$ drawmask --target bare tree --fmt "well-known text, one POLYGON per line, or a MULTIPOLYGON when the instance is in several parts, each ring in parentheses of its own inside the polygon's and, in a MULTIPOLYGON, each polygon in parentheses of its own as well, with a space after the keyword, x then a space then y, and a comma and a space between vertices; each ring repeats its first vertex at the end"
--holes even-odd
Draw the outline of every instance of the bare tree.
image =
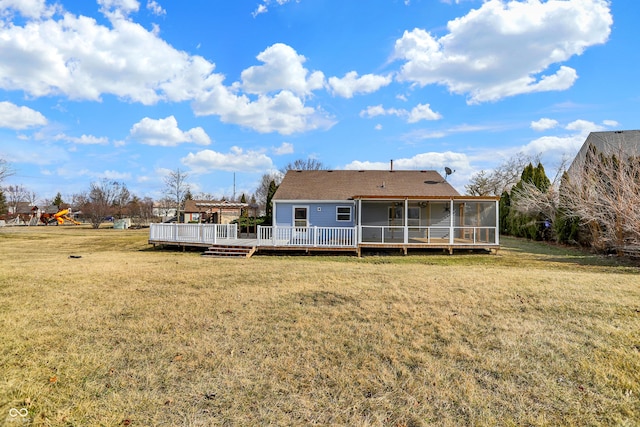
POLYGON ((532 182, 522 182, 520 187, 512 191, 512 208, 524 215, 531 217, 541 217, 548 221, 550 226, 556 223, 556 218, 558 214, 559 202, 559 195, 558 186, 555 182, 545 190, 540 189, 532 182))
POLYGON ((185 199, 190 190, 190 186, 187 182, 188 175, 183 171, 178 168, 167 175, 164 180, 165 185, 164 192, 166 198, 172 201, 175 208, 178 222, 180 217, 180 213, 184 205, 185 199))
POLYGON ((567 160, 563 159, 553 179, 548 187, 544 186, 541 188, 531 181, 522 181, 516 186, 512 187, 511 198, 511 207, 521 214, 532 217, 544 218, 549 224, 549 229, 552 230, 550 226, 556 224, 556 220, 560 210, 560 185, 562 176, 566 169, 567 160))
POLYGON ((284 175, 279 172, 274 172, 268 173, 262 175, 260 182, 253 196, 257 202, 260 211, 266 212, 267 201, 269 193, 270 185, 272 182, 276 185, 279 185, 284 175))
POLYGON ((469 184, 465 185, 466 192, 470 195, 483 196, 488 196, 492 195, 499 196, 505 191, 509 191, 520 179, 521 174, 523 170, 529 163, 534 164, 539 163, 539 156, 532 156, 519 152, 501 164, 491 171, 482 170, 471 177, 469 184))
POLYGON ((572 167, 562 185, 560 203, 569 216, 577 219, 588 228, 594 248, 603 251, 615 251, 621 254, 627 247, 640 247, 640 215, 637 208, 640 203, 640 156, 630 155, 624 147, 611 148, 607 154, 599 152, 592 145, 587 152, 584 161, 576 167, 572 167))
POLYGON ((1 183, 8 177, 14 175, 14 171, 6 160, 2 158, 0 158, 0 183, 1 183))
POLYGON ((90 184, 90 189, 88 193, 75 196, 77 201, 84 215, 88 217, 93 228, 97 229, 106 218, 114 214, 116 202, 120 200, 124 193, 129 194, 125 184, 118 182, 104 179, 98 182, 94 182, 90 184))
POLYGON ((17 213, 18 209, 20 203, 28 203, 30 200, 30 193, 27 188, 22 185, 10 185, 4 188, 4 192, 7 202, 8 207, 13 210, 14 213, 17 213))
POLYGON ((311 157, 306 159, 298 159, 285 165, 280 171, 283 176, 287 171, 292 170, 325 170, 330 169, 320 161, 311 157))

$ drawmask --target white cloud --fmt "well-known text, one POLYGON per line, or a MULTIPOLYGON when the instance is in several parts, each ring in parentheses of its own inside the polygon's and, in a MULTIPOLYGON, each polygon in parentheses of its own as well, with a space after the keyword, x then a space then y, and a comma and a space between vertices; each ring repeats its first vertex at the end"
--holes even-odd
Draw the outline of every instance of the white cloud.
POLYGON ((535 130, 536 131, 543 131, 547 130, 552 129, 558 126, 559 123, 556 120, 547 118, 541 118, 540 120, 536 121, 532 121, 530 124, 531 129, 535 130))
POLYGON ((540 137, 519 148, 519 151, 532 156, 542 155, 543 159, 543 164, 548 162, 558 163, 562 157, 566 157, 573 158, 586 139, 590 132, 594 132, 607 130, 605 126, 598 125, 592 122, 580 119, 567 124, 564 129, 571 132, 563 134, 540 137))
POLYGON ((63 133, 54 136, 53 139, 57 141, 64 141, 82 145, 102 145, 110 143, 108 137, 97 137, 92 135, 88 135, 84 134, 78 137, 69 136, 63 133))
POLYGON ((246 95, 236 95, 232 93, 225 87, 219 86, 198 99, 193 105, 196 115, 219 115, 221 122, 238 124, 262 133, 278 132, 283 135, 288 135, 316 129, 328 129, 335 123, 333 119, 322 111, 304 105, 302 100, 289 91, 283 91, 272 97, 266 96, 259 96, 257 100, 251 101, 246 95))
POLYGON ((0 88, 7 90, 21 90, 33 97, 63 95, 75 100, 100 100, 103 94, 112 94, 123 99, 148 105, 154 104, 161 100, 180 101, 193 99, 196 93, 220 83, 223 77, 212 74, 214 65, 197 56, 190 56, 173 48, 155 34, 137 24, 126 19, 115 18, 111 21, 112 28, 100 25, 92 18, 65 13, 63 19, 55 20, 30 21, 23 25, 0 26, 0 56, 13 59, 6 62, 0 70, 0 88))
POLYGON ((9 11, 14 11, 26 18, 38 19, 51 16, 58 10, 58 6, 49 6, 46 4, 46 0, 0 0, 0 17, 5 16, 11 12, 9 11))
POLYGON ((39 112, 24 106, 20 107, 8 102, 4 101, 0 103, 0 127, 18 130, 23 130, 31 127, 47 125, 47 119, 39 112))
POLYGON ((166 10, 162 8, 163 7, 154 0, 148 0, 146 5, 147 9, 151 11, 154 14, 160 16, 160 15, 164 15, 166 14, 166 10))
POLYGON ((151 105, 164 101, 176 102, 191 101, 196 115, 218 115, 222 122, 237 124, 262 133, 276 132, 285 135, 319 129, 328 129, 335 123, 334 119, 318 107, 307 106, 304 99, 314 90, 323 88, 325 78, 321 72, 310 72, 302 66, 306 59, 287 45, 275 44, 258 55, 263 65, 249 68, 242 73, 242 83, 238 82, 229 87, 223 85, 224 75, 214 73, 215 65, 199 55, 193 56, 175 49, 152 32, 125 17, 124 12, 136 10, 139 2, 128 0, 101 0, 102 9, 117 11, 109 15, 111 27, 100 24, 93 18, 65 13, 61 19, 30 20, 23 25, 0 25, 0 57, 11 58, 0 67, 0 89, 24 91, 28 96, 35 98, 54 95, 76 100, 100 101, 103 95, 110 94, 127 101, 151 105), (257 96, 253 99, 239 91, 244 90, 257 96))
POLYGON ((211 140, 204 130, 200 127, 193 128, 187 131, 183 131, 179 129, 177 121, 174 116, 170 116, 164 119, 156 119, 144 118, 139 122, 133 125, 130 131, 130 138, 134 139, 145 145, 172 147, 182 143, 193 143, 201 145, 209 145, 211 140))
POLYGON ((110 180, 120 181, 129 180, 131 179, 131 173, 127 172, 121 172, 110 170, 106 170, 102 172, 95 175, 98 177, 110 180))
POLYGON ((603 120, 602 124, 603 123, 606 126, 612 128, 620 126, 618 125, 620 124, 616 121, 612 120, 603 120))
MULTIPOLYGON (((252 14, 254 18, 258 15, 264 13, 265 13, 269 10, 267 6, 273 3, 274 3, 274 1, 270 0, 263 0, 261 4, 259 4, 257 8, 252 14)), ((294 0, 275 0, 275 3, 276 3, 281 6, 294 0)), ((294 1, 298 2, 301 0, 296 0, 294 1)))
POLYGON ((277 147, 273 150, 276 155, 282 155, 291 154, 294 152, 294 148, 293 144, 286 142, 282 142, 281 146, 277 147))
POLYGON ((322 88, 324 84, 324 76, 322 72, 316 71, 309 75, 309 71, 302 66, 306 59, 287 44, 277 43, 262 51, 256 58, 265 64, 248 68, 241 72, 242 89, 248 93, 257 94, 264 94, 277 91, 288 90, 299 96, 309 95, 314 90, 322 88))
MULTIPOLYGON (((449 167, 456 170, 462 170, 470 168, 469 158, 465 154, 448 151, 446 152, 432 152, 420 153, 408 158, 393 159, 394 170, 430 170, 443 171, 445 166, 449 167)), ((344 169, 351 170, 385 170, 390 168, 390 162, 353 161, 345 166, 344 169)))
POLYGON ((180 160, 185 166, 189 167, 192 172, 200 174, 209 173, 218 170, 232 172, 262 172, 273 168, 272 160, 262 152, 249 150, 245 151, 242 148, 234 146, 228 154, 221 153, 211 150, 203 150, 196 153, 190 153, 185 157, 180 160))
POLYGON ((415 123, 422 120, 438 120, 442 118, 441 114, 432 111, 429 104, 419 104, 410 111, 403 109, 398 109, 392 108, 386 109, 381 105, 367 107, 367 108, 359 113, 361 117, 371 118, 383 115, 391 115, 407 119, 407 123, 415 123))
POLYGON ((432 111, 429 104, 419 104, 411 110, 408 115, 407 123, 415 123, 422 120, 438 120, 442 118, 441 114, 436 112, 432 111))
POLYGON ((126 15, 138 11, 140 6, 138 0, 96 0, 101 7, 102 12, 108 15, 115 13, 115 16, 126 15))
POLYGON ((268 10, 267 6, 264 4, 260 4, 252 14, 252 15, 254 18, 259 15, 267 12, 268 10))
POLYGON ((342 78, 332 77, 328 79, 328 84, 334 94, 346 98, 352 98, 354 94, 365 94, 372 93, 385 86, 389 85, 392 80, 392 76, 383 76, 371 74, 367 74, 359 77, 357 72, 351 71, 342 78))
POLYGON ((405 61, 397 78, 401 81, 413 82, 420 85, 439 84, 447 86, 451 92, 468 95, 468 103, 475 103, 498 100, 508 96, 541 91, 564 90, 570 87, 577 78, 577 72, 570 67, 560 66, 554 73, 551 66, 565 61, 575 55, 580 55, 588 47, 607 42, 613 21, 607 0, 550 1, 530 0, 525 2, 489 0, 465 16, 449 22, 447 28, 449 33, 437 39, 426 31, 418 28, 405 32, 401 39, 396 40, 394 58, 405 61), (550 71, 554 74, 546 75, 540 74, 550 71))

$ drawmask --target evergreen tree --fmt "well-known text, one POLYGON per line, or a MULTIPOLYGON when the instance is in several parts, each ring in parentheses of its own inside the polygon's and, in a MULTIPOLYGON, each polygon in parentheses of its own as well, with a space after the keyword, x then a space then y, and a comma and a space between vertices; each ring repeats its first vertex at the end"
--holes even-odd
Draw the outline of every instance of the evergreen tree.
POLYGON ((270 224, 272 223, 273 215, 273 210, 272 199, 278 187, 275 183, 276 182, 272 180, 269 184, 268 195, 267 193, 266 212, 266 223, 270 224))
POLYGON ((560 184, 560 196, 554 229, 558 242, 572 244, 581 243, 580 231, 581 227, 579 219, 572 216, 568 215, 568 210, 566 206, 566 202, 562 196, 563 192, 562 188, 569 185, 569 177, 566 171, 565 171, 562 176, 560 184))
POLYGON ((501 196, 499 203, 499 222, 500 232, 504 234, 511 234, 508 224, 508 220, 510 212, 511 206, 511 200, 510 195, 508 191, 504 191, 501 196))
POLYGON ((0 214, 6 214, 8 211, 8 209, 6 201, 6 197, 2 189, 0 187, 0 214))
POLYGON ((54 205, 60 210, 61 209, 61 205, 65 202, 63 200, 60 192, 58 192, 55 197, 52 203, 54 205))
MULTIPOLYGON (((522 214, 513 209, 509 209, 505 217, 507 233, 519 237, 523 237, 535 240, 541 240, 547 235, 548 228, 551 226, 547 218, 543 218, 541 214, 535 216, 522 214)), ((531 183, 543 192, 548 190, 551 185, 550 181, 546 175, 543 165, 540 162, 535 168, 530 162, 522 172, 520 181, 511 189, 509 200, 514 200, 523 187, 523 183, 531 183)))

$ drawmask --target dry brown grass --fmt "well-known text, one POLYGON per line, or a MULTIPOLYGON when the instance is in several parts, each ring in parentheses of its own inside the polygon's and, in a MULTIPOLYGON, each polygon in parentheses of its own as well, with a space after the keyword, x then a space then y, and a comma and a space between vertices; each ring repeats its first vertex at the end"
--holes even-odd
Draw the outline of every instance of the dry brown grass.
POLYGON ((498 255, 412 255, 405 257, 297 257, 259 256, 245 260, 203 259, 195 252, 152 250, 146 243, 148 231, 93 230, 71 227, 0 229, 0 424, 17 425, 87 426, 92 425, 371 425, 415 426, 426 425, 640 425, 640 272, 638 268, 568 250, 507 239, 498 255), (10 408, 29 409, 27 418, 9 416, 10 408))

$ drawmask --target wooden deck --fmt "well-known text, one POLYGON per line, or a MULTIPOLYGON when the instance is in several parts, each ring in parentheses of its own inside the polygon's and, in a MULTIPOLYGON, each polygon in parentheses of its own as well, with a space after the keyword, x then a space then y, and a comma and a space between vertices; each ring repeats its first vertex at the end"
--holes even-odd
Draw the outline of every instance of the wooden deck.
POLYGON ((401 243, 361 243, 354 247, 326 247, 294 246, 285 244, 265 245, 258 245, 258 238, 239 238, 237 239, 227 239, 223 242, 214 244, 198 242, 149 241, 149 244, 161 246, 173 246, 185 249, 190 247, 207 249, 218 247, 244 247, 253 249, 253 253, 272 254, 277 252, 302 253, 322 252, 327 253, 351 253, 361 256, 362 252, 391 251, 397 250, 406 255, 412 250, 439 250, 452 254, 456 251, 477 251, 482 250, 496 254, 500 245, 488 244, 480 244, 460 239, 455 239, 455 244, 451 245, 447 239, 441 239, 441 241, 428 243, 415 241, 407 244, 401 243))
POLYGON ((223 229, 223 234, 218 231, 208 232, 202 228, 191 225, 185 225, 184 230, 179 230, 175 224, 168 234, 166 229, 159 233, 151 232, 149 244, 164 246, 176 246, 185 249, 189 247, 200 248, 234 248, 252 248, 251 253, 275 253, 279 252, 298 253, 322 252, 329 253, 351 253, 361 256, 363 251, 369 252, 382 251, 401 251, 404 255, 413 250, 438 250, 447 252, 451 254, 459 250, 467 251, 471 250, 497 252, 499 248, 499 243, 474 241, 473 238, 456 238, 451 240, 447 237, 438 238, 434 237, 426 238, 418 237, 389 239, 385 241, 370 241, 354 242, 356 233, 344 233, 342 229, 338 235, 329 233, 336 229, 321 230, 320 234, 317 230, 307 233, 299 233, 297 228, 296 232, 276 233, 270 232, 259 235, 240 235, 234 230, 223 229))

